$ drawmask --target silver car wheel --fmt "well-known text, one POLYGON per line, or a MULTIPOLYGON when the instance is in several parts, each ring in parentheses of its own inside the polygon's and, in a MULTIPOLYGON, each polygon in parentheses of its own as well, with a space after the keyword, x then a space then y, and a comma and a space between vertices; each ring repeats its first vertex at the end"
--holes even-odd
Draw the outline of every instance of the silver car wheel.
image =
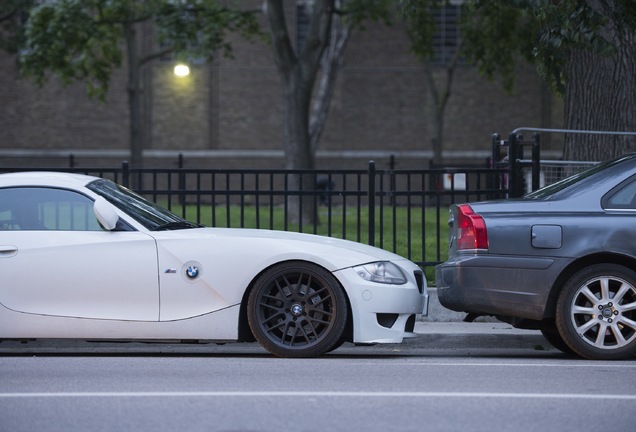
POLYGON ((600 359, 615 359, 628 358, 636 353, 636 273, 625 267, 613 264, 598 264, 589 267, 572 276, 565 285, 558 300, 556 321, 557 327, 565 342, 577 353, 587 358, 600 359))
POLYGON ((636 307, 636 288, 628 282, 620 278, 609 276, 603 276, 592 279, 579 288, 573 298, 570 316, 572 323, 583 340, 594 347, 603 349, 620 348, 626 346, 636 339, 636 321, 632 320, 636 307))

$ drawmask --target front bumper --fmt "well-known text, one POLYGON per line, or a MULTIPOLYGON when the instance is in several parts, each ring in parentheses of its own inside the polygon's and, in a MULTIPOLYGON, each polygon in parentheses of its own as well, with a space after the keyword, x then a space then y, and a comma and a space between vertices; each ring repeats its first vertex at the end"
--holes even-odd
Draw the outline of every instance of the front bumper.
POLYGON ((435 267, 436 286, 440 303, 445 307, 454 311, 542 320, 546 315, 546 310, 550 293, 555 281, 567 263, 564 259, 545 257, 517 257, 485 255, 458 255, 435 267))
POLYGON ((416 319, 428 314, 429 297, 424 276, 419 289, 413 272, 421 272, 420 267, 407 265, 403 262, 395 262, 408 272, 408 282, 403 285, 392 285, 368 282, 359 277, 351 267, 335 272, 336 277, 340 280, 347 293, 351 303, 353 323, 353 342, 362 344, 381 343, 400 343, 405 338, 416 337, 412 330, 416 319))

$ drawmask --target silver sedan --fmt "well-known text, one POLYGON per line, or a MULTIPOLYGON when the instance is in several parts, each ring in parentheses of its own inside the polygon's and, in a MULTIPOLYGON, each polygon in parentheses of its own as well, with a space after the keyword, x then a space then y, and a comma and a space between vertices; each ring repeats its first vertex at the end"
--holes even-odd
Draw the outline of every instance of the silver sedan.
POLYGON ((519 328, 540 329, 549 341, 559 349, 591 359, 623 359, 636 355, 636 155, 632 154, 602 163, 590 169, 518 199, 455 205, 451 207, 449 259, 436 267, 436 281, 440 303, 451 310, 468 312, 468 320, 480 315, 492 315, 519 328))

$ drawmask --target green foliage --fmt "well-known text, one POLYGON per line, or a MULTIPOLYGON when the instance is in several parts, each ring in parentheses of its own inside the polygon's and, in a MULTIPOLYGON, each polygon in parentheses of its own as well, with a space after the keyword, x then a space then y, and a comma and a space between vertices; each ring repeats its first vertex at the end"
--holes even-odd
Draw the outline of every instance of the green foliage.
POLYGON ((227 32, 236 32, 249 37, 261 34, 254 11, 245 11, 224 6, 227 2, 216 0, 58 0, 44 3, 31 9, 25 29, 26 38, 20 57, 22 73, 33 76, 40 85, 46 80, 49 71, 60 77, 65 84, 75 80, 85 81, 89 95, 103 98, 107 91, 110 78, 114 69, 121 67, 126 35, 134 34, 126 31, 143 24, 154 26, 158 34, 160 43, 153 52, 141 52, 133 61, 137 62, 136 67, 155 57, 172 52, 185 57, 193 55, 210 59, 218 49, 227 55, 231 53, 231 47, 226 40, 227 32))
POLYGON ((440 8, 448 2, 441 0, 399 0, 400 13, 407 23, 408 29, 408 33, 412 43, 412 50, 420 59, 425 60, 430 59, 433 55, 433 36, 437 30, 432 11, 440 8))
POLYGON ((194 0, 176 2, 161 2, 156 18, 160 43, 164 46, 171 46, 174 51, 184 54, 211 59, 217 50, 221 50, 225 56, 232 56, 232 49, 230 44, 227 40, 227 33, 235 32, 249 39, 255 36, 264 37, 253 12, 247 12, 236 9, 229 9, 216 0, 194 0))
POLYGON ((565 87, 565 78, 564 71, 568 53, 573 49, 589 50, 606 55, 611 55, 614 50, 612 44, 601 36, 602 27, 607 23, 607 19, 592 9, 582 0, 568 0, 557 5, 548 2, 533 12, 537 28, 535 38, 536 42, 532 53, 540 73, 553 89, 562 94, 565 87))
POLYGON ((632 0, 600 1, 598 11, 587 0, 468 0, 465 5, 463 25, 464 45, 464 55, 476 63, 480 71, 489 77, 501 76, 507 89, 512 89, 515 70, 522 58, 535 64, 539 72, 553 89, 560 93, 564 92, 565 84, 564 68, 569 54, 573 50, 588 50, 603 55, 613 55, 616 41, 606 34, 607 24, 611 22, 618 33, 632 33, 636 31, 636 3, 632 0))
POLYGON ((528 2, 522 1, 492 0, 494 1, 469 1, 465 4, 462 19, 462 32, 464 39, 463 54, 468 61, 474 62, 481 73, 491 79, 499 75, 503 80, 504 88, 509 91, 513 88, 515 72, 520 60, 524 59, 529 61, 533 60, 532 53, 534 37, 533 32, 535 25, 531 8, 526 7, 528 2))
POLYGON ((19 49, 24 39, 24 23, 28 15, 28 11, 36 4, 35 0, 2 0, 0 3, 0 48, 11 53, 16 53, 19 49))
POLYGON ((95 10, 96 2, 88 1, 62 0, 55 3, 45 3, 33 9, 26 26, 26 43, 20 57, 23 72, 33 76, 40 85, 46 80, 46 70, 52 70, 66 83, 75 80, 86 80, 89 94, 103 96, 108 86, 108 81, 113 69, 121 65, 122 53, 120 48, 121 34, 121 27, 113 24, 95 10))
POLYGON ((343 2, 342 10, 338 11, 345 17, 345 22, 352 28, 357 28, 364 29, 364 22, 368 20, 371 21, 381 21, 388 25, 391 25, 391 18, 392 6, 395 0, 347 0, 343 2))

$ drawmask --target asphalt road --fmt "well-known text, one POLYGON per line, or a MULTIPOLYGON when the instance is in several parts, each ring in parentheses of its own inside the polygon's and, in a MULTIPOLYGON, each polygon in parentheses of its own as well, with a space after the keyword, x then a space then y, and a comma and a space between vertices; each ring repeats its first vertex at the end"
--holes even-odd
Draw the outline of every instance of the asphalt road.
POLYGON ((0 431, 361 431, 570 431, 593 430, 633 431, 636 426, 636 361, 606 362, 586 361, 564 355, 544 345, 536 334, 506 333, 506 329, 491 329, 490 334, 430 333, 401 345, 366 347, 345 346, 318 359, 281 359, 272 357, 256 344, 200 345, 171 345, 139 344, 31 342, 27 344, 9 341, 0 343, 0 431))

